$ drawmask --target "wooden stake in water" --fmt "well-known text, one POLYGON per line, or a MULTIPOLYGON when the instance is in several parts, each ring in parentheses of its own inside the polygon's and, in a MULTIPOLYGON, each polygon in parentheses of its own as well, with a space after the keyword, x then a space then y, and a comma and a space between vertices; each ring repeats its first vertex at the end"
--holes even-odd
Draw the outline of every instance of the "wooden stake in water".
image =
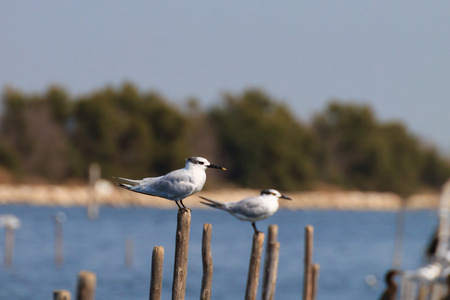
POLYGON ((394 248, 392 264, 392 269, 401 269, 402 261, 402 252, 404 235, 405 217, 407 206, 407 199, 401 198, 401 206, 396 215, 395 236, 394 244, 394 248))
POLYGON ((276 225, 269 225, 268 236, 266 247, 264 270, 263 282, 262 297, 263 300, 273 300, 274 298, 275 288, 276 284, 279 253, 280 244, 277 242, 278 226, 276 225))
POLYGON ((443 186, 439 201, 439 209, 438 207, 439 220, 438 235, 437 233, 438 242, 436 247, 436 251, 435 255, 437 259, 445 259, 450 245, 449 239, 450 235, 450 229, 449 231, 450 223, 450 179, 443 186))
POLYGON ((416 284, 415 282, 410 280, 404 276, 401 280, 400 299, 403 300, 416 299, 417 297, 416 293, 415 292, 416 288, 416 284))
POLYGON ((211 298, 212 283, 213 271, 213 262, 211 250, 211 236, 212 228, 211 224, 204 224, 203 226, 202 249, 202 253, 203 273, 200 300, 210 300, 211 298))
POLYGON ((14 231, 11 227, 6 227, 5 230, 5 244, 4 265, 9 268, 12 264, 13 260, 13 256, 15 239, 14 231))
POLYGON ((0 215, 0 228, 3 227, 5 228, 5 243, 4 247, 5 251, 4 256, 4 264, 7 268, 12 265, 15 240, 14 231, 20 228, 21 224, 20 220, 16 216, 9 214, 0 215))
POLYGON ((430 289, 428 285, 420 285, 419 289, 418 294, 417 300, 423 300, 428 299, 429 289, 430 291, 430 289))
POLYGON ((55 290, 53 293, 53 300, 71 300, 71 295, 69 291, 65 290, 55 290))
POLYGON ((317 299, 318 285, 318 281, 320 269, 320 265, 316 263, 317 264, 313 264, 312 269, 312 291, 311 300, 315 300, 317 299))
POLYGON ((125 244, 125 266, 130 269, 133 267, 134 255, 134 242, 133 238, 129 237, 131 238, 127 238, 125 244))
POLYGON ((174 272, 173 277, 172 296, 172 300, 182 300, 185 298, 185 294, 187 271, 188 254, 189 246, 190 223, 191 219, 191 214, 190 210, 183 210, 179 209, 177 216, 177 223, 176 240, 175 251, 174 272))
POLYGON ((90 195, 89 201, 87 207, 87 215, 90 220, 94 220, 98 218, 99 214, 99 211, 100 207, 97 200, 97 194, 95 189, 95 185, 97 181, 101 178, 101 168, 99 164, 97 163, 91 163, 89 167, 89 172, 88 170, 89 175, 90 195))
POLYGON ((311 300, 312 292, 312 284, 311 275, 312 271, 311 266, 312 266, 313 246, 313 236, 314 230, 313 226, 309 225, 305 227, 305 246, 304 267, 304 271, 303 294, 303 300, 311 300))
POLYGON ((245 300, 256 300, 259 279, 260 265, 263 248, 264 238, 264 233, 259 232, 254 234, 253 238, 251 255, 250 259, 247 283, 245 296, 245 300))
POLYGON ((55 214, 54 221, 54 239, 55 265, 62 265, 64 260, 64 256, 63 251, 64 253, 63 240, 63 224, 66 220, 66 216, 64 212, 59 212, 55 214))
POLYGON ((94 300, 95 298, 96 280, 96 274, 88 271, 82 271, 78 273, 77 295, 77 300, 94 300))
POLYGON ((152 265, 151 274, 150 291, 149 300, 160 300, 161 298, 162 289, 163 269, 164 252, 164 248, 160 246, 155 246, 153 250, 152 257, 152 265))

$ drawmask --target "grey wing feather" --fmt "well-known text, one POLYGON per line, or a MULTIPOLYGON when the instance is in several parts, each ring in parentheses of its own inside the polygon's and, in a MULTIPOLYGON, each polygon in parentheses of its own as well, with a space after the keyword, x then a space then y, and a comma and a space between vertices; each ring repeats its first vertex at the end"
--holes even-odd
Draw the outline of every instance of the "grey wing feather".
POLYGON ((263 214, 265 214, 265 210, 260 201, 258 198, 248 198, 240 201, 236 202, 229 203, 229 209, 234 213, 248 217, 253 218, 259 217, 263 214))
POLYGON ((134 187, 133 190, 139 192, 161 197, 173 200, 181 200, 190 195, 195 191, 195 187, 189 175, 181 170, 177 170, 165 175, 160 177, 152 178, 147 178, 143 179, 141 185, 134 187))

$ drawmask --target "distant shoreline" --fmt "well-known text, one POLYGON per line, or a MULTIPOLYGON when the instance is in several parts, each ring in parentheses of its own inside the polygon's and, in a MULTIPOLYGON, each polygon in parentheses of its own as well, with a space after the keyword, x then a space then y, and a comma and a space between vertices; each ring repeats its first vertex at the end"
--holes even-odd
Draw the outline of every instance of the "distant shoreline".
MULTIPOLYGON (((0 205, 23 205, 46 206, 87 206, 93 204, 104 206, 127 207, 133 206, 152 207, 166 209, 173 209, 177 208, 174 202, 160 198, 144 195, 120 189, 106 180, 103 180, 93 188, 88 186, 44 185, 0 184, 0 205)), ((396 211, 402 207, 402 198, 394 193, 348 191, 306 191, 304 192, 287 192, 294 201, 286 201, 280 200, 280 208, 295 210, 311 209, 326 210, 385 211, 396 211)), ((184 200, 185 205, 190 208, 207 208, 199 202, 199 195, 225 202, 238 200, 259 194, 259 190, 245 189, 220 189, 218 190, 204 190, 184 200)), ((406 209, 412 210, 437 209, 439 194, 417 194, 406 198, 406 209)))

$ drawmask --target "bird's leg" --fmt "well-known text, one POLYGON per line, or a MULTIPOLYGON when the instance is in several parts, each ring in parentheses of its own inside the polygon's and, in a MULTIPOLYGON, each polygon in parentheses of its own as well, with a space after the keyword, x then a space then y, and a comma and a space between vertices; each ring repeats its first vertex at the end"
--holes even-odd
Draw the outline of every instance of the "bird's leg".
POLYGON ((180 211, 181 209, 182 211, 182 207, 179 205, 178 201, 175 201, 175 202, 177 205, 180 211))
POLYGON ((181 199, 180 202, 183 208, 181 209, 185 212, 188 212, 189 210, 183 203, 181 199))
POLYGON ((252 227, 254 228, 255 234, 259 234, 261 232, 257 230, 255 222, 252 222, 252 227))

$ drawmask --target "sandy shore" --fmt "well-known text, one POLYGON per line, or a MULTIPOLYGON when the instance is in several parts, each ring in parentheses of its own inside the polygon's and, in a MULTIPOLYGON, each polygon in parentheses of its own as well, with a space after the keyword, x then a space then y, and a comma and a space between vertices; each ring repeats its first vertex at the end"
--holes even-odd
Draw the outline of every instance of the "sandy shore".
MULTIPOLYGON (((127 191, 119 188, 107 181, 100 181, 93 188, 86 186, 32 185, 14 185, 6 184, 0 185, 0 205, 12 204, 23 205, 52 206, 85 206, 95 202, 101 205, 115 206, 119 207, 134 206, 154 207, 172 209, 176 208, 175 203, 157 197, 153 197, 127 191)), ((280 207, 295 210, 299 209, 342 210, 372 210, 389 211, 398 210, 402 204, 402 198, 395 194, 391 193, 365 192, 352 191, 348 192, 336 191, 312 191, 308 192, 295 192, 287 193, 294 201, 280 201, 280 207)), ((188 208, 206 208, 200 202, 199 195, 225 202, 238 200, 259 194, 259 190, 243 189, 222 189, 220 190, 210 190, 202 191, 196 195, 187 198, 183 201, 188 208)), ((437 207, 439 194, 418 194, 405 199, 407 208, 415 210, 424 209, 433 209, 437 207)))

